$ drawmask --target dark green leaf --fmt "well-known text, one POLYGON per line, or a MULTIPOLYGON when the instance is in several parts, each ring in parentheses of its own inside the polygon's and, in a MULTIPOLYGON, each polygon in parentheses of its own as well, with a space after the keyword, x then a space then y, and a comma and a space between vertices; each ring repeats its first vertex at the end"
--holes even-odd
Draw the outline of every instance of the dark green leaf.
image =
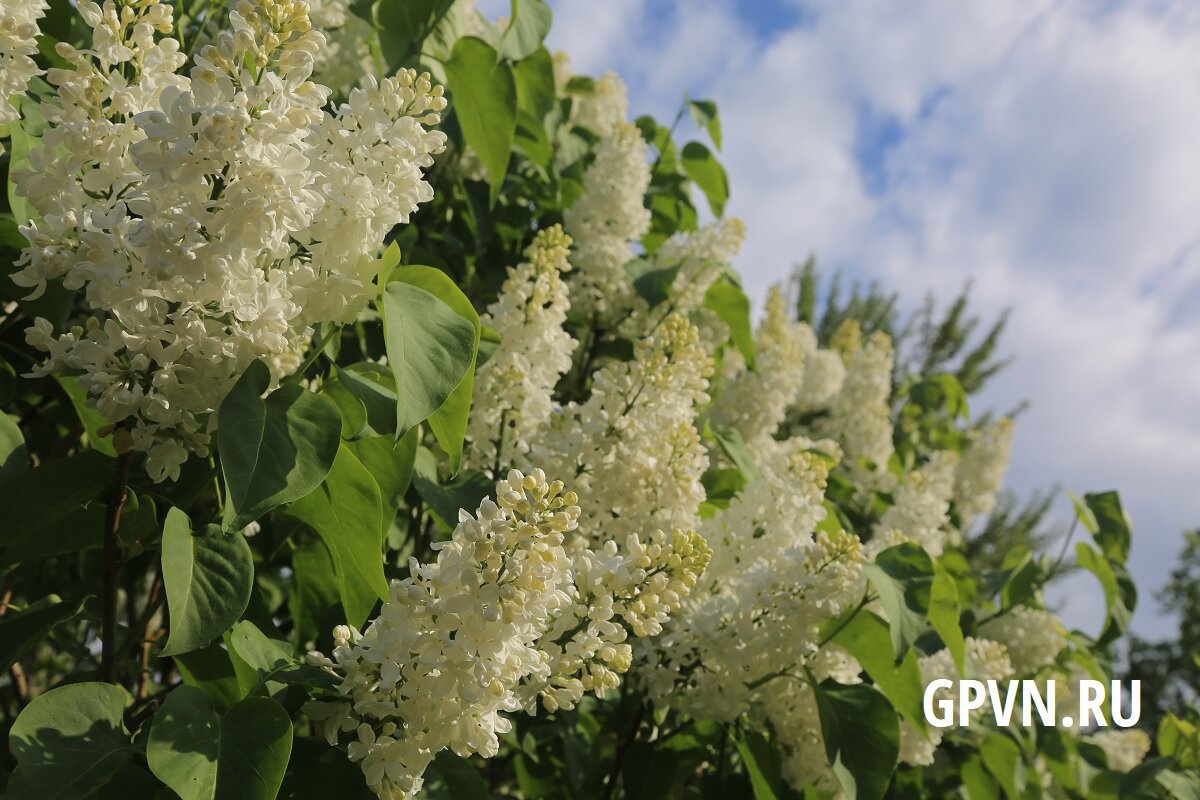
POLYGON ((909 649, 899 664, 894 661, 888 624, 874 614, 864 609, 859 609, 856 613, 831 620, 826 626, 836 631, 831 640, 841 646, 855 658, 870 677, 879 691, 888 699, 899 715, 918 731, 923 731, 926 725, 923 707, 923 683, 915 652, 909 649))
POLYGON ((843 686, 827 679, 814 689, 828 761, 846 796, 863 800, 877 800, 885 794, 899 755, 899 727, 896 715, 886 698, 873 688, 862 684, 843 686))
POLYGON ((1128 629, 1136 602, 1136 588, 1124 567, 1107 559, 1099 552, 1086 543, 1080 542, 1076 544, 1077 559, 1080 566, 1094 574, 1100 582, 1104 593, 1106 608, 1106 619, 1104 627, 1097 641, 1097 646, 1103 646, 1113 641, 1128 629))
POLYGON ((423 41, 431 33, 453 5, 453 0, 404 0, 400 2, 383 2, 377 4, 381 47, 389 68, 389 74, 401 66, 414 66, 423 41))
POLYGON ((710 100, 688 100, 689 111, 697 126, 706 129, 715 146, 719 151, 722 147, 721 124, 716 103, 710 100))
POLYGON ((955 665, 960 674, 964 674, 965 641, 960 622, 960 606, 957 584, 953 577, 936 560, 933 564, 935 574, 931 588, 928 615, 929 622, 951 654, 955 665))
POLYGON ((682 166, 685 173, 704 192, 714 216, 718 217, 722 216, 729 194, 728 180, 723 167, 706 147, 698 142, 689 142, 681 149, 682 166))
POLYGON ((778 751, 759 732, 749 731, 736 740, 737 749, 745 765, 751 784, 755 800, 775 800, 782 795, 781 765, 778 751))
POLYGON ((646 258, 638 258, 626 264, 625 269, 637 294, 653 308, 667 299, 669 291, 679 272, 681 265, 677 264, 673 266, 662 268, 655 268, 655 260, 646 258))
POLYGON ((377 600, 387 595, 387 583, 383 571, 382 509, 378 485, 346 445, 342 445, 338 450, 333 466, 323 484, 314 492, 290 504, 285 512, 313 528, 325 543, 333 559, 338 581, 339 592, 349 625, 361 626, 377 600))
POLYGON ((204 648, 176 656, 174 662, 186 684, 201 689, 212 699, 218 710, 226 711, 244 696, 230 653, 218 642, 204 648))
POLYGON ((9 744, 18 766, 8 787, 9 797, 45 800, 75 800, 86 795, 107 781, 134 753, 122 720, 130 696, 122 687, 101 683, 77 683, 59 687, 34 698, 14 723, 9 736, 9 744))
POLYGON ((220 406, 218 441, 227 494, 223 527, 228 531, 238 531, 275 507, 305 496, 319 486, 329 472, 339 446, 340 419, 337 409, 331 402, 294 384, 284 386, 262 399, 270 381, 269 369, 262 361, 255 361, 249 367, 220 406))
POLYGON ((1097 526, 1094 537, 1105 557, 1119 564, 1125 564, 1128 558, 1131 539, 1129 524, 1118 494, 1114 490, 1102 493, 1084 494, 1084 500, 1094 516, 1097 526))
POLYGON ((864 573, 878 593, 889 622, 895 659, 899 661, 924 629, 934 574, 933 564, 925 550, 915 543, 907 542, 889 548, 878 555, 874 563, 864 565, 864 573))
POLYGON ((0 413, 0 484, 18 474, 25 472, 28 468, 28 453, 24 438, 16 421, 8 414, 0 413))
POLYGON ((458 521, 460 508, 474 514, 482 500, 494 491, 495 483, 484 474, 473 469, 463 472, 447 483, 440 485, 420 475, 414 475, 413 484, 417 491, 428 506, 450 527, 454 527, 458 521))
POLYGON ((491 187, 490 200, 494 203, 502 187, 512 149, 517 119, 517 90, 512 68, 507 62, 499 60, 497 52, 482 39, 469 36, 457 40, 450 58, 444 65, 451 95, 451 107, 457 118, 467 144, 475 151, 490 174, 491 187))
POLYGON ((1022 800, 1025 781, 1025 772, 1020 746, 1009 737, 999 733, 995 733, 987 736, 980 746, 980 754, 987 769, 996 780, 1001 789, 1009 800, 1022 800))
POLYGON ((254 565, 250 547, 240 533, 225 534, 217 525, 209 525, 199 532, 194 532, 189 517, 178 508, 171 508, 167 515, 164 527, 161 558, 164 584, 171 621, 169 639, 161 653, 165 656, 189 652, 209 645, 238 620, 247 607, 254 579, 254 565))
POLYGON ((0 485, 0 509, 4 509, 5 523, 0 529, 0 567, 47 556, 98 548, 102 545, 105 513, 102 494, 112 478, 114 460, 90 449, 65 459, 55 460, 12 477, 0 485))
POLYGON ((6 673, 12 665, 46 637, 57 626, 78 616, 83 610, 86 598, 73 603, 66 603, 57 595, 51 594, 19 611, 12 610, 0 619, 0 673, 6 673))

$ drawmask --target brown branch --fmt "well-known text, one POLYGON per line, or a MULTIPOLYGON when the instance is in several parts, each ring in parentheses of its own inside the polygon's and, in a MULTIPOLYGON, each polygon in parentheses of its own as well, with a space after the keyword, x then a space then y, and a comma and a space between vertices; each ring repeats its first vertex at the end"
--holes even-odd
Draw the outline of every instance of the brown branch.
POLYGON ((128 479, 133 453, 129 451, 118 454, 113 482, 107 499, 104 536, 102 600, 103 606, 101 641, 102 647, 100 677, 105 682, 114 682, 116 659, 117 579, 121 561, 120 545, 118 536, 121 515, 128 493, 128 479))

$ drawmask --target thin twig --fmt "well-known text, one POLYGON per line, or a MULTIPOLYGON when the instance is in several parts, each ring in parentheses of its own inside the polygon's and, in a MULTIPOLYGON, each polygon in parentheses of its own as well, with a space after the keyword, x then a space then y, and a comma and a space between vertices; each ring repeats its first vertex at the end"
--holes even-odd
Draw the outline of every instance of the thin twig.
POLYGON ((103 610, 101 640, 102 647, 100 677, 105 682, 114 682, 116 655, 117 580, 121 557, 118 533, 121 515, 128 493, 128 479, 133 453, 129 451, 118 455, 113 482, 106 505, 103 564, 103 610))
POLYGON ((150 656, 153 644, 162 634, 162 628, 155 630, 153 623, 163 585, 163 573, 160 565, 156 571, 147 597, 145 613, 146 617, 144 632, 139 650, 139 668, 136 697, 143 700, 147 695, 150 656))

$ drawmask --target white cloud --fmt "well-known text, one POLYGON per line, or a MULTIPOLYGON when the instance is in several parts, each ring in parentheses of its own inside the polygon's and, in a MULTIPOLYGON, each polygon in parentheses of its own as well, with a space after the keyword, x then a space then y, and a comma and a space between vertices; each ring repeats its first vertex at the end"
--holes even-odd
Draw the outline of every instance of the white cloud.
MULTIPOLYGON (((684 91, 718 100, 725 128, 725 159, 732 185, 730 212, 746 218, 750 234, 740 265, 756 296, 808 253, 866 279, 879 278, 915 303, 928 288, 946 297, 971 277, 978 307, 992 314, 1015 307, 1005 346, 1019 359, 991 388, 984 402, 1004 410, 1027 398, 1033 406, 1019 423, 1009 484, 1022 491, 1059 483, 1075 490, 1119 488, 1136 523, 1132 569, 1144 593, 1136 624, 1144 632, 1169 633, 1146 590, 1162 583, 1181 542, 1180 530, 1200 522, 1200 322, 1200 93, 1200 10, 1194 3, 1147 0, 1099 5, 1082 0, 1007 2, 825 0, 804 4, 805 23, 758 40, 733 4, 706 0, 592 2, 560 0, 552 43, 569 49, 580 70, 617 69, 630 85, 634 112, 671 117, 684 91), (872 151, 870 171, 860 162, 864 119, 888 120, 895 134, 872 151)), ((1072 581, 1068 620, 1079 623, 1098 618, 1090 582, 1072 581)))

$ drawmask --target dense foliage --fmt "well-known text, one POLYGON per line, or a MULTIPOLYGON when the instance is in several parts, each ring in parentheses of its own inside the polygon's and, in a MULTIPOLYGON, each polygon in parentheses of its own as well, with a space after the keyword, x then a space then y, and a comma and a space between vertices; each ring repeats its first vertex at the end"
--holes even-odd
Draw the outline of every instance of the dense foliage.
POLYGON ((732 261, 745 231, 724 213, 730 187, 720 161, 721 121, 713 102, 688 99, 672 124, 630 119, 619 76, 581 77, 543 45, 552 17, 543 0, 513 0, 511 18, 489 24, 467 0, 294 1, 3 0, 0 45, 8 197, 0 223, 0 406, 0 701, 10 754, 0 771, 7 798, 622 797, 1154 797, 1198 793, 1196 729, 1169 714, 1157 732, 973 725, 936 730, 922 716, 922 687, 932 678, 1105 678, 1137 597, 1125 567, 1131 531, 1114 492, 1081 497, 1079 515, 1090 533, 1069 564, 1017 543, 972 550, 971 530, 1012 530, 993 516, 1011 442, 1012 420, 969 414, 968 395, 994 373, 997 327, 967 350, 961 313, 920 333, 928 359, 897 359, 887 308, 832 305, 819 323, 801 285, 798 319, 782 291, 773 290, 756 327, 732 261), (1091 570, 1105 588, 1104 631, 1096 638, 1068 629, 1042 604, 1043 585, 1068 567, 1091 570), (675 141, 685 115, 704 141, 675 141))

